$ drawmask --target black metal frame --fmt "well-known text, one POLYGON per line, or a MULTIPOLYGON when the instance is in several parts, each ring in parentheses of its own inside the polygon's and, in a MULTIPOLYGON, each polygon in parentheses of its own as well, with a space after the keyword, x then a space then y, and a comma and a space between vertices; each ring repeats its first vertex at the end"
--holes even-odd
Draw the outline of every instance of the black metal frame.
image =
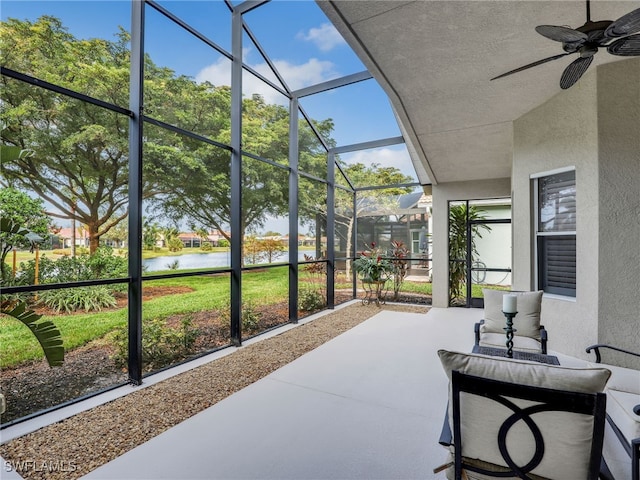
MULTIPOLYGON (((449 212, 452 204, 464 203, 466 207, 466 255, 464 259, 453 259, 449 258, 449 263, 456 262, 465 264, 466 272, 466 299, 464 307, 469 308, 484 308, 484 299, 472 297, 472 284, 473 282, 472 273, 477 271, 490 272, 502 272, 509 273, 513 270, 509 268, 473 267, 472 236, 474 225, 491 224, 512 224, 511 219, 501 219, 469 220, 469 209, 470 203, 476 200, 450 200, 447 207, 449 212)), ((448 216, 448 232, 451 228, 449 214, 448 216)))
MULTIPOLYGON (((242 266, 242 240, 238 234, 241 229, 241 205, 242 195, 241 172, 243 155, 288 171, 290 195, 289 208, 290 235, 289 284, 289 322, 296 323, 298 319, 298 269, 301 264, 293 254, 297 249, 298 190, 301 177, 308 178, 327 184, 327 259, 318 260, 327 263, 327 308, 334 308, 335 297, 334 293, 335 251, 332 239, 335 233, 335 189, 347 190, 355 199, 356 189, 338 163, 340 153, 404 143, 402 136, 358 144, 334 147, 323 138, 312 120, 299 103, 299 97, 312 95, 373 78, 369 72, 364 71, 295 91, 290 89, 244 21, 243 15, 264 4, 267 0, 250 0, 234 4, 229 0, 224 1, 231 14, 230 19, 232 30, 231 52, 226 50, 155 0, 131 0, 131 58, 128 108, 107 102, 1 66, 1 75, 118 113, 129 117, 129 148, 130 158, 129 181, 129 272, 127 278, 97 280, 59 284, 2 288, 4 294, 117 283, 127 283, 129 304, 128 313, 128 373, 130 383, 139 384, 143 382, 142 345, 142 283, 147 280, 219 273, 228 273, 230 278, 231 343, 240 347, 243 341, 241 320, 242 298, 242 273, 251 269, 242 266), (230 152, 232 216, 230 228, 232 233, 230 268, 158 275, 142 275, 142 200, 143 128, 146 123, 216 146, 230 152), (231 140, 228 146, 205 136, 153 118, 152 113, 144 111, 144 53, 145 11, 148 6, 231 62, 232 76, 231 140), (290 99, 290 165, 283 165, 244 151, 241 141, 242 121, 242 80, 243 70, 256 77, 290 99), (327 169, 326 178, 319 178, 298 168, 297 155, 298 122, 304 119, 326 153, 327 169), (247 34, 282 85, 278 85, 246 64, 243 58, 243 31, 247 34), (335 178, 338 173, 345 178, 348 186, 336 185, 335 178)), ((355 277, 353 283, 353 298, 357 297, 355 277)), ((357 230, 357 219, 354 219, 354 241, 357 230)), ((347 253, 347 258, 354 258, 355 251, 347 253)))
MULTIPOLYGON (((607 421, 618 439, 631 459, 631 480, 640 480, 640 437, 633 439, 628 439, 625 436, 609 415, 606 414, 607 421)), ((595 344, 586 348, 586 353, 594 352, 596 356, 596 363, 602 364, 600 349, 607 349, 634 356, 640 357, 640 353, 633 352, 628 350, 606 344, 595 344)), ((640 416, 640 403, 633 408, 633 413, 640 416)))
MULTIPOLYGON (((551 444, 546 446, 539 429, 531 415, 539 412, 548 411, 570 412, 593 416, 593 428, 589 467, 587 480, 598 480, 601 470, 606 401, 606 395, 602 393, 586 393, 567 391, 510 383, 464 374, 458 371, 452 371, 453 436, 454 454, 454 470, 456 480, 461 479, 463 470, 473 471, 492 477, 514 477, 529 480, 528 474, 539 465, 544 456, 545 448, 552 447, 553 439, 546 439, 551 444), (512 410, 513 414, 502 423, 497 439, 486 439, 486 441, 496 441, 503 459, 510 469, 500 472, 490 471, 469 463, 463 456, 464 441, 461 430, 461 392, 484 397, 512 410), (517 465, 510 456, 506 439, 509 429, 519 421, 525 422, 530 429, 535 439, 535 451, 526 465, 517 465), (538 403, 525 408, 518 407, 510 398, 530 400, 538 403)), ((558 431, 558 436, 562 435, 563 431, 558 431)))

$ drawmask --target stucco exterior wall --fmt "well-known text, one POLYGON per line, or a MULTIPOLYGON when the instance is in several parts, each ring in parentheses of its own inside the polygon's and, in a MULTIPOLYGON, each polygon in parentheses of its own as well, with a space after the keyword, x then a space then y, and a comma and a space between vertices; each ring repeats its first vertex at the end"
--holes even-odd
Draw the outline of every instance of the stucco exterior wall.
POLYGON ((432 304, 436 307, 448 307, 448 217, 448 201, 484 199, 509 197, 511 193, 511 184, 509 178, 467 182, 455 182, 433 185, 433 234, 432 238, 433 256, 433 263, 432 304))
POLYGON ((513 289, 535 289, 533 228, 535 222, 531 175, 575 166, 577 194, 577 283, 575 300, 547 295, 543 298, 542 320, 549 331, 549 349, 586 359, 585 346, 600 342, 606 342, 638 350, 639 311, 638 294, 640 260, 638 214, 640 151, 637 141, 640 137, 638 63, 634 65, 609 64, 589 72, 575 85, 514 122, 514 152, 512 176, 513 192, 514 266, 513 289), (621 253, 620 249, 636 244, 634 252, 621 253), (622 279, 616 272, 622 269, 626 271, 622 279), (634 340, 631 331, 635 328, 635 345, 628 345, 634 340), (635 261, 635 266, 625 266, 635 261))
MULTIPOLYGON (((632 61, 616 62, 599 67, 597 78, 598 98, 598 123, 599 189, 600 203, 598 231, 600 250, 598 272, 599 295, 598 300, 599 323, 598 328, 599 342, 612 344, 640 353, 640 59, 632 61)), ((618 355, 615 362, 631 366, 631 357, 618 355)), ((640 361, 632 364, 640 369, 640 361)))

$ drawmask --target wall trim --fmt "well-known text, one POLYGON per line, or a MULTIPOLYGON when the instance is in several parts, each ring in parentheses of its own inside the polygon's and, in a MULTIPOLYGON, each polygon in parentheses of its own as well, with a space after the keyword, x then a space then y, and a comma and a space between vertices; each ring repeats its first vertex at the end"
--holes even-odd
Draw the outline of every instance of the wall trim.
POLYGON ((576 166, 566 166, 568 167, 563 167, 543 172, 536 173, 530 174, 529 178, 531 179, 535 179, 543 177, 576 170, 576 166))

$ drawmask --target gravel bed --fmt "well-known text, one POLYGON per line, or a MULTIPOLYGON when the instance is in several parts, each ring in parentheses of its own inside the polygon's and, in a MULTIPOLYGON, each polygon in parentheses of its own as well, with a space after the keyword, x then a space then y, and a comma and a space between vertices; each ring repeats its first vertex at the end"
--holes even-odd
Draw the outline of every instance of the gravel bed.
POLYGON ((392 304, 379 307, 357 303, 337 310, 273 337, 242 348, 222 358, 105 404, 1 445, 0 454, 9 465, 25 467, 19 472, 25 479, 76 479, 121 455, 265 376, 373 316, 381 309, 408 312, 427 312, 429 307, 392 304))

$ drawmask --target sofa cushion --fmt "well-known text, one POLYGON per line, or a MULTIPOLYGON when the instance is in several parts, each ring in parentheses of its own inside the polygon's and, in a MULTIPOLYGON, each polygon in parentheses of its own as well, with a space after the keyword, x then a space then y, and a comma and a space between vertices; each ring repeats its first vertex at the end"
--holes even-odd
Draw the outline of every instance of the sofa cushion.
MULTIPOLYGON (((518 360, 439 350, 438 354, 446 374, 451 382, 451 372, 455 370, 468 374, 507 382, 555 389, 589 393, 602 392, 611 373, 606 368, 572 368, 518 360)), ((561 478, 565 480, 582 480, 586 477, 593 424, 592 416, 561 412, 541 412, 534 415, 534 420, 540 429, 545 443, 551 447, 547 448, 543 462, 531 472, 545 478, 561 478), (559 432, 562 432, 562 442, 557 441, 559 432), (568 457, 574 461, 567 462, 568 457)), ((481 396, 463 394, 461 401, 464 414, 461 420, 461 427, 464 440, 463 456, 488 462, 500 466, 506 466, 496 442, 499 429, 507 417, 512 416, 513 410, 481 396)), ((524 465, 530 460, 535 444, 529 428, 522 422, 517 422, 509 431, 507 441, 509 453, 517 464, 524 465)), ((535 404, 524 400, 513 400, 518 406, 523 407, 535 404)), ((450 391, 449 418, 452 418, 452 404, 450 391)))
MULTIPOLYGON (((528 337, 514 336, 513 339, 513 350, 536 353, 541 353, 541 343, 536 339, 528 337)), ((504 331, 502 334, 494 333, 483 333, 482 328, 481 329, 480 341, 479 345, 482 346, 506 349, 506 337, 504 331)))
POLYGON ((606 364, 590 364, 591 366, 595 365, 609 369, 612 373, 611 377, 607 384, 606 388, 630 393, 640 395, 640 371, 629 368, 622 367, 606 364))
POLYGON ((540 318, 542 295, 543 291, 525 292, 512 292, 487 289, 483 289, 484 301, 484 331, 494 333, 504 333, 504 328, 506 324, 506 319, 502 311, 502 301, 505 294, 517 295, 517 315, 513 318, 514 327, 517 331, 515 335, 535 338, 540 340, 540 318))
POLYGON ((640 405, 640 395, 616 390, 607 389, 607 413, 629 442, 634 439, 640 438, 640 416, 636 415, 633 410, 636 405, 640 405))

